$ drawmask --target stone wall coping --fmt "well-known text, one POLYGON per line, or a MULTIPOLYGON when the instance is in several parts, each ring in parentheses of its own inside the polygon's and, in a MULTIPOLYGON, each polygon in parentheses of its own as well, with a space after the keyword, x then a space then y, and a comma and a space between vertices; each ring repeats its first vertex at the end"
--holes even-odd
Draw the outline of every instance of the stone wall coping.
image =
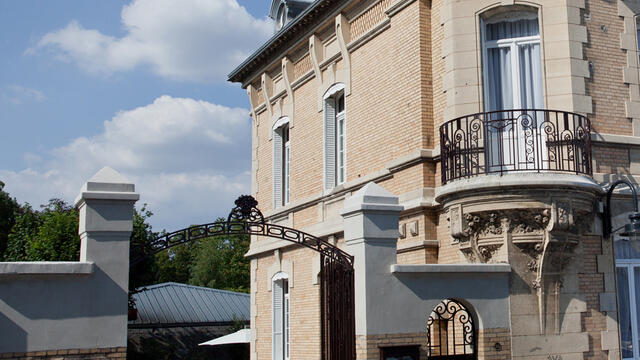
POLYGON ((395 264, 391 266, 391 273, 438 273, 442 274, 449 273, 511 273, 511 266, 508 264, 412 264, 408 265, 400 264, 395 264))
POLYGON ((543 172, 526 172, 514 172, 502 175, 498 174, 486 175, 482 175, 466 179, 454 180, 447 184, 436 189, 435 196, 435 200, 441 203, 443 198, 450 195, 458 194, 464 192, 477 192, 483 190, 510 188, 544 187, 553 188, 576 188, 600 194, 604 191, 602 187, 590 177, 582 175, 561 173, 543 172))
POLYGON ((592 142, 597 143, 615 144, 626 145, 631 145, 640 146, 640 137, 634 136, 621 135, 611 134, 599 133, 591 132, 591 138, 592 142))
POLYGON ((29 275, 47 276, 48 275, 88 275, 93 273, 95 269, 95 264, 92 262, 51 262, 39 261, 37 262, 0 262, 0 277, 12 276, 29 275))

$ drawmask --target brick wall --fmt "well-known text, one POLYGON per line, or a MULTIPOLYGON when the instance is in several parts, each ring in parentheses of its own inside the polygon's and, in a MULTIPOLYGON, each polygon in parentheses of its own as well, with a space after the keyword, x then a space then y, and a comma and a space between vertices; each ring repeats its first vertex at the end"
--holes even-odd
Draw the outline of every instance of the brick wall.
POLYGON ((593 146, 592 149, 593 173, 603 173, 610 174, 608 173, 630 174, 630 162, 629 149, 622 147, 600 146, 593 146))
POLYGON ((592 97, 593 103, 593 114, 589 115, 594 130, 598 132, 625 135, 632 135, 631 121, 626 117, 625 106, 625 100, 629 100, 628 86, 623 83, 622 70, 627 64, 626 55, 620 47, 620 36, 623 31, 623 21, 618 14, 618 2, 595 1, 587 0, 585 11, 590 15, 590 20, 585 22, 589 36, 589 41, 585 46, 585 58, 593 64, 592 78, 586 81, 586 93, 592 97), (601 27, 606 26, 606 31, 601 27))
POLYGON ((605 360, 609 359, 607 352, 602 350, 601 331, 607 330, 606 321, 606 315, 600 311, 599 294, 604 292, 604 279, 603 274, 598 272, 597 265, 597 256, 602 254, 602 242, 600 236, 586 236, 582 238, 583 254, 582 261, 583 265, 583 269, 579 275, 579 286, 580 292, 584 294, 585 298, 587 311, 581 314, 582 330, 588 333, 589 339, 589 351, 584 353, 584 360, 605 360))
POLYGON ((106 359, 126 359, 126 347, 120 347, 116 348, 90 349, 77 349, 55 350, 33 352, 21 353, 8 353, 0 354, 0 359, 28 360, 65 360, 106 359))
MULTIPOLYGON (((427 345, 426 326, 425 333, 388 334, 364 336, 357 336, 356 343, 356 356, 357 360, 379 360, 381 355, 381 348, 393 346, 420 345, 420 360, 427 360, 427 345)), ((510 333, 509 329, 485 329, 476 332, 477 338, 477 346, 478 358, 484 360, 505 360, 510 359, 511 355, 510 342, 510 333), (500 350, 496 350, 495 346, 496 342, 500 344, 500 350)))
MULTIPOLYGON (((282 261, 290 261, 293 266, 293 272, 292 281, 290 276, 290 345, 291 359, 320 359, 320 322, 319 283, 314 285, 312 277, 313 264, 316 253, 306 248, 294 247, 283 250, 281 257, 282 261)), ((272 294, 269 288, 270 279, 269 268, 273 266, 276 261, 276 257, 272 255, 263 255, 258 258, 258 265, 256 274, 258 287, 256 295, 257 312, 256 323, 250 326, 257 328, 257 338, 256 347, 259 359, 271 360, 272 350, 272 294)))

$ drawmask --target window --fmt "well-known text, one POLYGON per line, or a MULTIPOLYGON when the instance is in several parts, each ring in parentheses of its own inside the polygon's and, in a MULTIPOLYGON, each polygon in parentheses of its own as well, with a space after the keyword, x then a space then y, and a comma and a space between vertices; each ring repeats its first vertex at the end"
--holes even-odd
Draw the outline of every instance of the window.
POLYGON ((544 108, 543 100, 542 71, 539 26, 537 12, 521 11, 500 13, 482 21, 483 55, 484 103, 486 112, 494 112, 487 115, 486 136, 487 147, 486 160, 490 171, 510 170, 535 168, 537 163, 545 163, 546 157, 545 142, 525 138, 527 133, 538 134, 537 127, 542 125, 534 119, 544 119, 543 113, 530 110, 544 108))
POLYGON ((468 309, 461 303, 453 299, 445 299, 436 306, 430 315, 427 321, 427 352, 428 358, 465 360, 476 360, 476 345, 474 321, 468 309))
POLYGON ((290 199, 290 133, 288 119, 286 117, 278 120, 274 126, 273 143, 274 141, 273 184, 274 204, 276 208, 280 207, 289 203, 290 199))
POLYGON ((628 240, 617 238, 614 243, 616 259, 616 272, 620 334, 622 359, 626 360, 635 360, 640 359, 640 292, 640 252, 633 248, 628 240))
POLYGON ((278 273, 272 278, 273 308, 273 322, 272 335, 273 347, 272 345, 273 360, 290 360, 290 347, 289 316, 290 310, 288 276, 283 273, 278 273))
POLYGON ((286 23, 287 11, 285 10, 287 10, 284 3, 282 3, 279 7, 277 14, 276 21, 275 26, 276 24, 276 31, 278 31, 283 28, 286 23))
POLYGON ((533 12, 511 12, 494 16, 484 21, 484 29, 483 33, 484 43, 483 53, 484 63, 484 88, 485 110, 490 111, 517 109, 538 109, 543 107, 542 88, 542 74, 540 44, 540 35, 537 14, 533 12))
POLYGON ((338 185, 346 182, 346 116, 344 86, 343 84, 336 84, 330 88, 325 96, 324 116, 325 142, 325 189, 329 190, 338 185))

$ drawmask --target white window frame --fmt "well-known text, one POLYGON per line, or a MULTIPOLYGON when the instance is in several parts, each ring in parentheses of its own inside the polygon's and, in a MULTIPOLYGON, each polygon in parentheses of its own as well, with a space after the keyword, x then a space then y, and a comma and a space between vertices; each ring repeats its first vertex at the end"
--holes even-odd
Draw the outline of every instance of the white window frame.
MULTIPOLYGON (((542 107, 544 107, 545 98, 544 93, 544 66, 541 36, 542 28, 538 11, 512 11, 494 15, 486 19, 481 18, 480 25, 483 81, 482 88, 484 107, 484 111, 510 110, 524 109, 521 96, 522 88, 520 72, 520 47, 527 45, 536 44, 540 45, 540 67, 542 74, 542 107), (510 48, 512 103, 511 109, 489 109, 490 97, 495 95, 489 92, 489 87, 488 50, 497 48, 510 48), (539 31, 537 35, 517 37, 497 40, 486 40, 487 25, 512 20, 520 20, 522 19, 534 19, 538 21, 538 27, 539 31)), ((514 166, 504 166, 509 162, 516 163, 520 159, 510 159, 503 161, 496 165, 493 163, 496 150, 499 146, 495 143, 488 145, 493 147, 491 159, 487 156, 486 160, 493 172, 503 166, 507 171, 514 166)), ((514 140, 509 137, 504 137, 502 147, 510 148, 514 140)), ((517 137, 521 137, 518 142, 520 147, 524 147, 523 132, 518 131, 517 137)), ((517 154, 521 156, 526 153, 523 148, 519 148, 517 154)), ((543 155, 542 164, 546 159, 546 152, 543 150, 539 152, 543 155)), ((502 156, 509 155, 503 152, 502 156)))
POLYGON ((291 133, 289 128, 288 141, 283 143, 282 134, 283 128, 289 126, 289 117, 282 117, 274 123, 272 128, 273 136, 273 185, 273 198, 274 208, 278 208, 289 204, 290 200, 290 168, 291 146, 290 148, 291 133), (277 186, 280 186, 279 192, 280 196, 277 196, 278 192, 277 186), (281 149, 277 149, 276 146, 281 146, 281 149), (280 179, 279 183, 276 179, 280 179))
MULTIPOLYGON (((504 21, 506 18, 499 15, 486 20, 481 18, 481 36, 482 48, 483 84, 482 86, 485 111, 488 111, 489 97, 492 94, 488 94, 487 88, 489 84, 488 71, 488 49, 495 48, 503 48, 510 47, 511 56, 513 109, 522 109, 521 98, 521 91, 520 76, 516 76, 512 71, 517 70, 519 75, 520 64, 519 51, 519 46, 534 44, 539 44, 542 48, 541 37, 541 25, 538 35, 497 40, 486 40, 486 25, 504 21)), ((539 17, 537 12, 517 11, 509 14, 509 17, 515 19, 529 19, 536 18, 539 22, 539 17)), ((543 60, 541 57, 540 61, 541 69, 543 65, 543 60)))
MULTIPOLYGON (((621 323, 620 310, 619 290, 620 284, 618 284, 617 271, 620 268, 625 268, 627 272, 627 286, 629 294, 629 313, 631 325, 633 357, 622 357, 622 349, 620 349, 620 355, 623 360, 640 360, 640 330, 638 322, 640 314, 638 314, 636 304, 640 299, 640 298, 636 297, 635 278, 634 268, 640 268, 640 258, 617 258, 616 249, 616 243, 621 242, 630 241, 626 238, 614 235, 614 246, 615 267, 616 295, 618 307, 617 311, 618 327, 621 323)), ((622 333, 620 330, 619 335, 619 340, 622 341, 622 333)))
MULTIPOLYGON (((323 182, 325 190, 329 190, 346 182, 347 176, 347 140, 346 101, 345 84, 338 83, 331 86, 325 93, 323 97, 325 117, 329 99, 332 99, 334 106, 334 117, 333 121, 334 127, 333 141, 334 161, 333 168, 334 174, 331 180, 327 173, 327 156, 325 152, 323 159, 323 182), (342 128, 343 132, 341 137, 343 149, 341 158, 339 158, 339 142, 338 125, 342 122, 342 128), (337 114, 337 100, 340 96, 344 97, 344 110, 337 114), (339 164, 342 164, 341 169, 339 164)), ((324 144, 323 148, 326 152, 328 137, 326 124, 323 124, 324 130, 324 144)), ((324 119, 325 123, 328 120, 324 119)))
POLYGON ((274 275, 271 280, 272 282, 272 360, 290 360, 290 299, 289 292, 290 288, 288 284, 289 276, 283 272, 279 272, 274 275), (285 279, 287 286, 282 288, 282 308, 276 311, 275 306, 277 292, 276 287, 281 285, 277 283, 280 282, 285 283, 285 279), (275 328, 276 320, 279 316, 282 320, 282 343, 276 343, 276 336, 275 328), (278 358, 276 350, 281 350, 282 357, 278 358), (281 349, 278 348, 280 345, 281 349))
MULTIPOLYGON (((619 268, 627 268, 627 275, 629 295, 629 307, 632 332, 633 356, 632 358, 621 358, 624 360, 636 360, 640 359, 639 333, 640 329, 638 329, 638 316, 636 306, 636 302, 640 300, 636 298, 636 293, 634 277, 635 277, 634 268, 640 268, 640 259, 616 259, 616 270, 619 268)), ((618 321, 620 324, 620 314, 618 309, 618 321)), ((615 296, 618 296, 617 291, 615 296)), ((621 357, 622 355, 622 348, 621 350, 621 357)), ((617 272, 616 277, 617 279, 617 272)))

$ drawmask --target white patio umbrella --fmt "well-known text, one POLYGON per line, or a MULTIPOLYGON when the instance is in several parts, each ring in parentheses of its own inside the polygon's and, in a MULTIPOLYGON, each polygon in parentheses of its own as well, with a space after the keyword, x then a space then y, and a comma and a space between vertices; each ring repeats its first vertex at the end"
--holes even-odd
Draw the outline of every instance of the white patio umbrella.
POLYGON ((199 344, 200 346, 207 345, 215 346, 216 345, 234 344, 243 343, 250 343, 250 329, 243 329, 233 333, 204 342, 199 344))

